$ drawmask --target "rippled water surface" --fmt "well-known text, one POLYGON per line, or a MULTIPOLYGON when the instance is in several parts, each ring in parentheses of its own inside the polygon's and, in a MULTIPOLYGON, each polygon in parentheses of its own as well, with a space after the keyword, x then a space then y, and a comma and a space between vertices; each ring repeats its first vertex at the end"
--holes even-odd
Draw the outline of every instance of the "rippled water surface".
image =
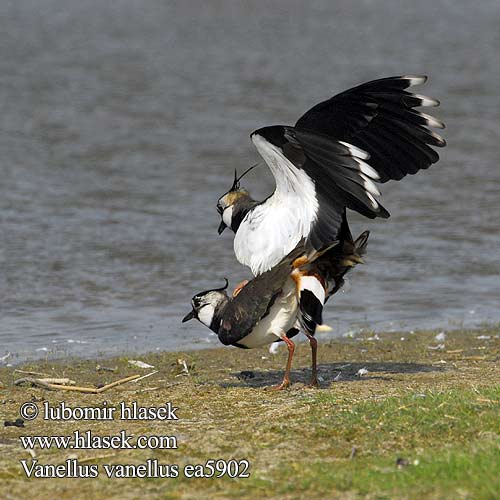
MULTIPOLYGON (((253 129, 272 123, 293 123, 301 113, 318 101, 365 80, 402 73, 423 73, 431 75, 424 92, 440 99, 443 106, 433 111, 449 125, 445 133, 449 145, 436 167, 400 182, 383 185, 383 202, 393 216, 387 221, 370 221, 352 214, 353 231, 372 230, 367 264, 353 271, 349 288, 327 307, 326 318, 335 336, 360 327, 407 330, 430 326, 443 328, 499 321, 500 217, 500 127, 499 2, 433 1, 412 2, 370 1, 264 2, 213 1, 200 2, 132 1, 21 0, 1 2, 0 112, 0 354, 15 362, 28 357, 194 348, 218 343, 200 323, 180 324, 193 292, 219 285, 227 275, 234 284, 248 275, 234 258, 230 233, 217 237, 216 198, 230 186, 233 167, 244 168, 259 159, 248 138, 253 129)), ((273 189, 270 175, 263 167, 248 176, 247 185, 255 196, 265 197, 273 189)))

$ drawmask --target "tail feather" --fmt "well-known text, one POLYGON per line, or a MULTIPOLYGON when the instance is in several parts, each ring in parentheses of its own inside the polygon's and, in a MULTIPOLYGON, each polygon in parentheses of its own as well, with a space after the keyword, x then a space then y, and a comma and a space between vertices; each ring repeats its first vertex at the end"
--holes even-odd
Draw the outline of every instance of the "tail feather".
POLYGON ((366 253, 369 236, 369 231, 364 231, 354 242, 349 231, 345 236, 341 244, 329 254, 325 255, 321 262, 321 271, 323 275, 327 277, 327 281, 331 286, 328 292, 326 300, 337 292, 344 284, 344 276, 354 267, 358 264, 364 263, 363 257, 366 253))
POLYGON ((369 236, 370 235, 370 231, 364 231, 354 242, 354 247, 355 251, 358 255, 362 257, 366 252, 367 245, 369 236))
POLYGON ((363 258, 366 252, 369 235, 369 231, 365 231, 354 241, 344 212, 343 218, 337 241, 319 250, 312 249, 309 253, 305 253, 305 248, 300 244, 301 251, 290 253, 288 257, 293 269, 292 276, 296 282, 299 301, 299 323, 306 333, 314 335, 317 326, 323 323, 322 316, 323 308, 328 298, 337 292, 344 285, 344 277, 347 272, 358 264, 364 263, 363 258))
POLYGON ((322 301, 310 290, 304 288, 300 291, 299 310, 300 312, 299 317, 299 321, 302 328, 311 335, 314 335, 317 325, 323 324, 322 315, 323 305, 325 298, 324 292, 322 301))

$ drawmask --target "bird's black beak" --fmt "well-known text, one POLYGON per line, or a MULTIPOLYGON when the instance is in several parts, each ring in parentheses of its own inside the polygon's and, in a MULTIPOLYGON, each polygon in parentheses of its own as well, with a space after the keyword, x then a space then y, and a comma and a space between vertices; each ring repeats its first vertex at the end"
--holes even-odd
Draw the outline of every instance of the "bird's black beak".
POLYGON ((224 222, 225 221, 221 221, 221 222, 218 228, 218 233, 219 235, 225 230, 227 226, 224 222))
POLYGON ((182 319, 182 323, 184 323, 194 318, 196 318, 196 312, 193 310, 192 310, 182 319))

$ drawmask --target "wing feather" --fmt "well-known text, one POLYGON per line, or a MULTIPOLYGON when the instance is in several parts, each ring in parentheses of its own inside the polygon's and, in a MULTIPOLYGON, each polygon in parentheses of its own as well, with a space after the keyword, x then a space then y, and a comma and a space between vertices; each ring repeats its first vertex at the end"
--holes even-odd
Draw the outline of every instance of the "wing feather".
POLYGON ((219 340, 225 345, 231 345, 237 343, 251 333, 252 329, 268 314, 276 299, 280 296, 286 281, 289 277, 292 270, 292 263, 296 258, 304 253, 304 244, 300 245, 282 259, 281 262, 268 271, 261 274, 253 279, 243 287, 237 296, 231 300, 224 312, 224 318, 218 331, 219 340))
POLYGON ((279 125, 261 128, 252 133, 251 137, 258 150, 270 168, 276 182, 276 191, 265 203, 272 201, 279 205, 287 200, 294 208, 292 216, 301 218, 299 224, 290 224, 298 234, 290 235, 291 239, 305 237, 316 250, 334 241, 339 231, 345 206, 370 218, 390 216, 388 212, 378 201, 379 191, 373 181, 385 182, 391 179, 398 180, 409 174, 414 174, 438 161, 439 155, 432 147, 442 147, 447 143, 432 128, 444 128, 444 124, 433 117, 413 108, 438 106, 440 101, 405 90, 411 86, 424 84, 427 77, 406 75, 376 80, 357 86, 316 105, 304 114, 293 127, 279 125))
POLYGON ((295 238, 308 238, 309 243, 318 250, 336 239, 341 223, 345 206, 371 218, 390 216, 375 198, 381 194, 373 182, 378 180, 378 174, 367 162, 368 154, 358 147, 320 134, 285 126, 272 126, 257 130, 252 135, 252 140, 268 165, 276 180, 276 191, 266 202, 270 202, 284 196, 298 195, 302 209, 293 215, 305 219, 300 226, 303 231, 300 235, 294 235, 295 238))
POLYGON ((440 156, 429 146, 442 147, 447 144, 442 137, 429 128, 444 128, 444 124, 433 117, 414 109, 419 106, 434 107, 440 105, 438 100, 409 92, 407 88, 425 83, 428 77, 407 75, 379 79, 354 87, 318 104, 305 113, 297 122, 295 128, 302 130, 308 130, 346 141, 367 151, 371 155, 370 165, 379 173, 381 183, 393 179, 398 180, 408 174, 413 174, 437 162, 440 156), (410 147, 411 140, 417 141, 418 147, 410 147), (417 155, 416 162, 413 155, 417 155))

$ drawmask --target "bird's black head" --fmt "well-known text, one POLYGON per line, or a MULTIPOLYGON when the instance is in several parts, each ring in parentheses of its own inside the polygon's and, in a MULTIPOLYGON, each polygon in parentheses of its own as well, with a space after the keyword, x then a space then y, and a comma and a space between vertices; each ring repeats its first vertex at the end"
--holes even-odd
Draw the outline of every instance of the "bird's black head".
POLYGON ((240 187, 240 179, 258 165, 254 165, 248 169, 239 177, 236 170, 235 171, 233 183, 231 187, 224 195, 220 197, 217 203, 217 210, 222 219, 217 232, 220 234, 224 231, 226 227, 230 227, 235 233, 248 210, 256 203, 250 196, 248 192, 240 187))
POLYGON ((210 328, 215 317, 216 313, 220 311, 221 307, 229 302, 229 298, 226 292, 228 285, 228 280, 225 278, 225 285, 220 288, 204 291, 197 294, 191 300, 192 309, 182 320, 183 323, 195 318, 210 328))

